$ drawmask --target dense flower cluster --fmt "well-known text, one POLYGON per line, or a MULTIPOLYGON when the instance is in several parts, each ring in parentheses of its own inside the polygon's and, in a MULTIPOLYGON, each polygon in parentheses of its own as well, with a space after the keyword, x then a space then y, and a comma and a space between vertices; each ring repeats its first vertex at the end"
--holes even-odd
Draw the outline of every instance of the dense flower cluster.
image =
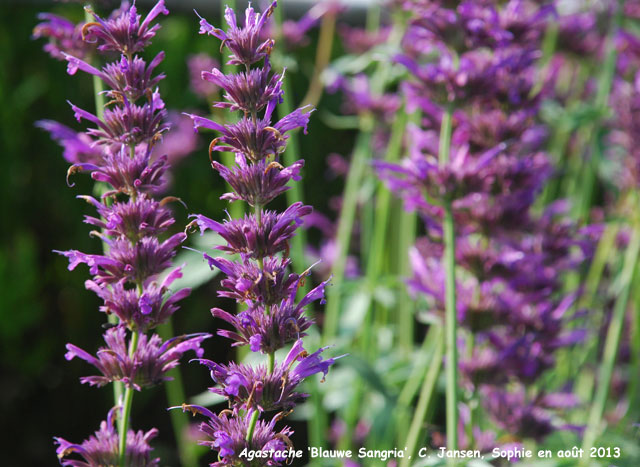
MULTIPOLYGON (((308 269, 300 275, 288 272, 291 262, 288 258, 289 241, 313 208, 296 202, 283 212, 264 210, 264 206, 286 190, 288 181, 300 179, 301 160, 288 167, 282 165, 278 157, 286 145, 289 131, 307 127, 310 115, 302 108, 272 124, 272 113, 282 97, 282 74, 272 73, 268 56, 274 44, 273 39, 261 37, 266 21, 277 6, 274 1, 262 14, 250 7, 246 8, 244 25, 238 27, 233 9, 226 9, 227 32, 217 29, 201 18, 199 31, 219 38, 231 53, 228 63, 242 66, 242 71, 228 75, 216 68, 202 72, 202 78, 223 89, 225 102, 215 103, 216 107, 240 111, 242 116, 236 123, 222 124, 191 114, 196 128, 213 129, 221 134, 210 144, 210 151, 233 151, 236 155, 236 166, 229 168, 213 160, 212 165, 235 191, 222 196, 230 201, 242 200, 253 207, 253 214, 219 223, 202 215, 196 215, 192 225, 202 232, 210 230, 220 235, 226 243, 216 248, 230 254, 240 254, 236 261, 204 255, 209 264, 225 273, 219 296, 232 298, 245 305, 245 310, 236 315, 214 307, 212 314, 231 324, 234 330, 220 329, 217 334, 230 338, 236 345, 249 345, 251 350, 269 355, 268 364, 254 367, 235 363, 224 365, 202 359, 218 386, 211 390, 228 398, 230 409, 216 415, 201 407, 183 406, 209 417, 209 421, 201 425, 201 431, 211 439, 202 443, 218 451, 219 461, 210 465, 249 465, 240 456, 244 449, 262 450, 285 448, 290 444, 291 429, 275 430, 275 424, 307 396, 295 390, 304 378, 321 372, 325 375, 335 359, 321 359, 321 349, 310 355, 304 350, 301 338, 312 322, 303 312, 311 302, 323 299, 326 281, 308 293, 299 301, 295 301, 297 293, 309 273, 308 269), (292 344, 291 350, 281 363, 275 363, 275 351, 292 344), (270 411, 278 414, 262 419, 270 411)), ((265 457, 252 461, 251 465, 282 465, 285 459, 265 457)))
MULTIPOLYGON (((101 374, 82 378, 81 382, 99 386, 118 381, 129 391, 158 383, 168 378, 167 372, 176 366, 184 353, 190 350, 202 357, 201 343, 209 335, 197 334, 177 337, 163 342, 160 336, 144 334, 169 318, 178 308, 178 302, 189 294, 189 289, 170 292, 171 282, 182 276, 180 268, 169 269, 176 250, 186 237, 185 233, 167 234, 175 219, 166 204, 176 199, 171 197, 158 201, 152 196, 166 186, 167 156, 151 157, 168 126, 165 122, 166 110, 156 85, 164 76, 153 73, 165 56, 162 51, 149 63, 139 56, 160 26, 151 24, 159 14, 168 14, 164 1, 160 0, 143 21, 134 5, 125 4, 106 20, 93 13, 95 21, 81 26, 82 39, 102 52, 119 53, 118 59, 99 69, 87 62, 84 55, 73 55, 79 46, 65 46, 58 53, 67 60, 69 75, 79 70, 100 78, 108 88, 105 93, 109 100, 99 116, 70 104, 79 122, 82 118, 96 127, 79 134, 59 124, 47 121, 39 123, 65 147, 65 158, 72 163, 68 176, 80 171, 90 172, 92 178, 110 186, 99 200, 90 196, 79 196, 97 209, 97 217, 86 216, 85 222, 99 229, 91 233, 104 241, 104 254, 89 254, 74 250, 58 252, 68 258, 70 271, 80 264, 87 264, 93 279, 86 281, 86 288, 96 293, 104 302, 101 309, 105 314, 118 316, 117 323, 104 333, 105 345, 94 356, 72 344, 67 345, 67 360, 78 357, 95 366, 101 374)), ((118 433, 113 429, 116 417, 126 417, 126 411, 118 406, 112 410, 97 435, 77 446, 57 438, 59 457, 64 465, 117 465, 123 453, 118 451, 118 433), (85 462, 66 459, 73 452, 83 457, 85 462)), ((128 431, 124 465, 138 466, 157 465, 159 460, 150 460, 148 441, 155 436, 156 429, 145 434, 128 431)), ((126 418, 121 425, 126 427, 126 418)))
POLYGON ((466 338, 460 368, 466 388, 473 394, 483 394, 484 409, 497 425, 518 438, 541 438, 560 427, 553 424, 547 410, 575 404, 574 397, 554 398, 567 403, 549 406, 543 393, 534 394, 529 386, 554 364, 556 350, 580 340, 584 334, 581 330, 566 331, 567 311, 573 305, 575 294, 565 295, 561 273, 576 268, 593 253, 590 231, 581 232, 571 223, 558 215, 567 211, 564 203, 553 204, 540 216, 533 215, 530 208, 552 168, 542 148, 547 132, 537 121, 541 100, 551 91, 549 82, 536 89, 536 60, 541 56, 540 43, 549 18, 553 18, 553 7, 539 2, 512 0, 501 6, 488 2, 461 2, 455 10, 438 1, 402 2, 413 17, 404 37, 404 54, 396 58, 414 77, 401 85, 409 110, 420 110, 422 123, 409 129, 408 156, 401 164, 377 163, 378 174, 410 209, 417 209, 424 219, 427 236, 419 241, 410 253, 414 276, 408 284, 413 291, 425 294, 437 312, 445 309, 445 272, 442 266, 441 220, 445 201, 452 204, 456 235, 455 256, 457 268, 456 288, 458 321, 475 339, 466 338), (453 109, 451 148, 447 164, 438 159, 441 126, 446 109, 453 109), (503 413, 508 405, 510 417, 503 413))

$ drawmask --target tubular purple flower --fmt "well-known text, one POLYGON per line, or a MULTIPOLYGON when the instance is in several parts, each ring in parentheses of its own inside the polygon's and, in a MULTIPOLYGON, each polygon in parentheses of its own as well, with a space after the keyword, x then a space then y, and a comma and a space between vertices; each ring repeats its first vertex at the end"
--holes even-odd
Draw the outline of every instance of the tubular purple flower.
POLYGON ((247 215, 242 219, 231 219, 221 224, 202 215, 195 215, 197 224, 202 235, 208 229, 216 232, 227 241, 227 245, 218 246, 217 249, 230 253, 240 253, 243 257, 256 259, 274 255, 282 251, 288 251, 288 240, 295 234, 295 230, 303 223, 302 218, 312 212, 312 208, 299 202, 293 204, 282 213, 278 213, 274 211, 264 211, 260 220, 253 215, 247 215))
POLYGON ((95 141, 85 133, 77 132, 66 126, 54 121, 48 120, 41 120, 35 123, 39 127, 50 133, 51 137, 64 149, 63 156, 66 161, 72 164, 81 164, 86 163, 95 164, 100 164, 101 158, 101 150, 95 146, 95 141))
POLYGON ((163 342, 159 335, 153 334, 149 339, 145 334, 141 335, 133 355, 129 356, 127 333, 124 325, 107 330, 104 335, 106 346, 100 349, 95 357, 72 344, 67 344, 67 352, 64 357, 69 361, 77 357, 96 367, 103 375, 82 377, 80 381, 84 384, 100 386, 116 381, 122 381, 127 387, 131 387, 139 391, 143 387, 151 386, 170 379, 166 374, 171 369, 177 366, 182 355, 189 350, 194 351, 198 357, 202 357, 204 351, 200 348, 202 341, 212 336, 205 333, 186 335, 173 338, 163 342))
POLYGON ((251 118, 244 117, 236 123, 225 125, 221 125, 206 118, 191 114, 187 114, 193 119, 196 130, 201 127, 212 129, 221 132, 222 136, 213 140, 209 151, 232 152, 241 153, 252 161, 256 162, 265 159, 270 156, 277 156, 284 151, 287 143, 288 136, 285 132, 298 128, 303 128, 306 134, 309 118, 309 113, 304 113, 305 107, 298 109, 291 114, 284 117, 271 127, 271 116, 275 107, 274 100, 267 104, 264 118, 255 121, 251 118))
POLYGON ((288 167, 284 167, 275 161, 269 162, 263 160, 253 164, 247 164, 245 156, 241 153, 237 153, 235 159, 237 166, 229 168, 218 162, 213 160, 212 165, 234 190, 234 192, 226 193, 220 198, 232 201, 243 200, 252 206, 268 204, 272 200, 289 189, 287 185, 290 180, 299 181, 301 177, 299 174, 305 162, 301 159, 288 167))
POLYGON ((82 29, 84 40, 97 43, 97 49, 103 52, 114 51, 131 56, 143 50, 150 42, 159 28, 159 23, 151 26, 151 22, 160 14, 166 15, 169 13, 164 4, 164 0, 159 0, 141 23, 141 16, 137 14, 135 3, 115 17, 104 20, 93 12, 96 22, 86 23, 82 29))
POLYGON ((303 348, 302 340, 298 339, 283 361, 274 367, 273 371, 269 372, 265 365, 254 367, 232 363, 228 365, 221 365, 209 360, 201 359, 197 361, 211 369, 211 378, 220 386, 210 390, 227 398, 233 407, 248 410, 258 409, 262 412, 279 411, 289 412, 300 402, 307 398, 308 394, 295 392, 296 387, 307 377, 320 372, 326 375, 329 368, 339 357, 322 360, 319 354, 327 348, 320 349, 310 356, 303 348))
POLYGON ((219 102, 213 105, 219 108, 227 108, 232 111, 241 110, 246 114, 250 114, 260 111, 273 100, 281 102, 283 92, 281 88, 284 75, 275 74, 271 75, 271 67, 267 63, 264 67, 229 75, 223 74, 219 69, 215 68, 210 72, 202 71, 202 79, 210 82, 225 91, 224 97, 229 102, 219 102))
MULTIPOLYGON (((119 454, 118 450, 119 436, 116 427, 116 412, 119 407, 115 407, 110 410, 106 421, 101 422, 99 431, 80 444, 71 443, 63 438, 55 437, 55 441, 58 446, 56 452, 62 466, 77 467, 110 466, 119 465, 119 454), (67 458, 73 454, 77 454, 82 460, 67 458)), ((158 430, 154 428, 147 432, 128 430, 127 435, 125 464, 130 467, 155 467, 160 465, 160 458, 151 458, 151 449, 149 442, 158 435, 158 430)))
POLYGON ((142 58, 136 57, 128 59, 124 54, 119 62, 108 63, 101 71, 86 62, 73 56, 66 54, 64 56, 68 63, 68 72, 71 76, 80 70, 98 77, 111 89, 105 93, 109 98, 124 101, 134 102, 138 99, 152 94, 157 85, 166 76, 162 74, 152 76, 154 70, 164 59, 165 54, 161 50, 148 65, 142 58))
POLYGON ((249 5, 245 11, 245 23, 244 27, 238 27, 236 16, 234 10, 227 6, 225 13, 225 19, 229 27, 227 32, 210 25, 204 18, 200 17, 200 34, 207 34, 215 36, 222 41, 222 45, 227 47, 232 53, 228 64, 249 66, 268 56, 275 42, 271 39, 260 42, 261 31, 265 27, 266 21, 272 14, 277 4, 276 0, 261 14, 256 13, 253 8, 249 5))

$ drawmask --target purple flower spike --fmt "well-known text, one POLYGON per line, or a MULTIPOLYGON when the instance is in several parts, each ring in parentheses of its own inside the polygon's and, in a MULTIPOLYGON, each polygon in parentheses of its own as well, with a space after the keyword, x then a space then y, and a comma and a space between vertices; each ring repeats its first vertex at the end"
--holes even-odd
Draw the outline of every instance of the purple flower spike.
POLYGON ((282 212, 264 210, 266 204, 288 189, 290 180, 299 180, 303 161, 298 161, 284 168, 278 157, 285 150, 290 131, 301 128, 306 132, 310 113, 301 107, 272 124, 272 116, 283 95, 282 84, 283 74, 273 74, 268 58, 274 40, 261 38, 268 18, 276 6, 274 1, 263 14, 257 14, 250 5, 245 12, 245 27, 238 27, 234 11, 227 7, 225 17, 229 25, 228 33, 214 27, 201 17, 200 33, 216 36, 232 53, 229 63, 244 65, 244 69, 234 74, 225 75, 216 68, 203 71, 202 78, 223 91, 225 101, 213 105, 242 113, 236 123, 224 125, 196 115, 189 115, 196 129, 205 128, 220 133, 209 145, 209 156, 214 151, 235 152, 235 166, 227 167, 212 159, 212 165, 234 190, 221 198, 233 201, 243 200, 253 207, 253 213, 221 223, 197 213, 191 227, 198 226, 201 234, 210 229, 220 235, 227 243, 215 248, 230 254, 238 253, 239 257, 231 260, 203 255, 211 267, 219 269, 225 275, 219 296, 233 299, 247 307, 235 314, 218 308, 212 308, 212 315, 229 323, 234 330, 220 329, 217 334, 231 339, 234 345, 249 345, 252 351, 269 354, 269 365, 253 366, 235 364, 221 365, 208 360, 199 360, 211 370, 212 377, 219 386, 211 390, 228 398, 231 408, 216 415, 201 407, 183 406, 211 418, 199 428, 211 439, 201 443, 218 452, 218 461, 213 466, 233 465, 276 466, 288 460, 284 455, 263 453, 252 460, 244 458, 244 451, 282 450, 291 447, 288 427, 276 434, 273 430, 275 423, 294 409, 307 395, 296 392, 296 387, 305 377, 321 372, 325 374, 336 359, 321 360, 322 348, 310 356, 305 352, 300 339, 313 322, 305 316, 305 307, 317 299, 322 302, 327 281, 322 283, 296 303, 296 296, 310 274, 310 269, 300 274, 290 273, 289 242, 313 208, 297 201, 282 212), (284 362, 276 363, 274 352, 292 343, 293 347, 284 362), (282 411, 268 423, 263 420, 264 412, 282 411), (250 66, 265 59, 261 66, 250 66))
POLYGON ((104 20, 94 13, 95 22, 85 24, 82 30, 83 36, 87 41, 97 43, 99 51, 116 51, 129 56, 140 52, 148 45, 160 27, 158 24, 151 26, 151 22, 160 14, 168 15, 169 11, 165 8, 164 0, 159 0, 141 23, 141 16, 137 14, 135 3, 128 8, 123 10, 117 16, 104 20))
MULTIPOLYGON (((99 431, 80 444, 74 444, 60 437, 53 438, 58 446, 56 452, 62 466, 77 467, 110 466, 119 465, 119 438, 116 426, 116 413, 119 407, 115 407, 110 410, 106 421, 101 422, 99 431), (77 454, 82 460, 73 459, 68 457, 77 454)), ((158 430, 154 428, 147 432, 128 430, 126 444, 125 466, 134 467, 155 467, 160 465, 160 458, 151 458, 151 449, 149 442, 158 435, 158 430)))
POLYGON ((155 334, 149 338, 144 334, 140 336, 134 355, 129 357, 129 341, 126 330, 123 325, 106 331, 104 335, 106 346, 101 348, 95 357, 72 344, 67 344, 67 352, 64 357, 68 360, 79 357, 97 368, 103 374, 99 376, 89 376, 81 378, 81 383, 93 386, 101 386, 116 381, 121 381, 127 386, 139 390, 143 387, 151 386, 172 378, 166 376, 167 372, 178 365, 180 359, 184 353, 190 350, 194 351, 198 357, 202 356, 204 350, 200 348, 202 341, 212 336, 205 333, 187 335, 173 338, 163 343, 160 337, 155 334))

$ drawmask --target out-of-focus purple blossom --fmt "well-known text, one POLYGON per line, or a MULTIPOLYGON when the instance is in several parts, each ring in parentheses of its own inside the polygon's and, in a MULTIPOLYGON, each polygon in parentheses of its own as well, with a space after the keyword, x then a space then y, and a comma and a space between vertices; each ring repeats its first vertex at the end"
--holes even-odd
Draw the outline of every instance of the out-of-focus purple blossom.
POLYGON ((555 425, 548 409, 567 408, 574 407, 578 402, 573 394, 556 394, 539 396, 533 400, 528 400, 523 389, 516 392, 506 392, 500 389, 486 389, 483 395, 483 403, 496 424, 510 433, 525 438, 531 438, 539 442, 552 432, 559 429, 570 429, 574 430, 577 428, 570 425, 555 425))
POLYGON ((159 0, 144 19, 138 14, 135 3, 129 7, 124 7, 120 14, 110 18, 104 19, 93 13, 95 21, 84 25, 82 29, 83 38, 91 43, 97 43, 97 49, 103 52, 110 51, 116 51, 128 56, 141 52, 150 42, 159 28, 160 24, 151 25, 152 21, 160 14, 168 15, 169 11, 165 8, 164 0, 159 0))
POLYGON ((163 135, 161 141, 154 145, 152 157, 152 161, 158 158, 167 155, 167 162, 171 167, 175 167, 181 161, 195 150, 198 144, 198 137, 193 131, 193 127, 190 119, 181 113, 173 111, 169 111, 166 118, 169 128, 163 135))
POLYGON ((313 5, 298 21, 290 20, 286 20, 282 23, 281 30, 282 37, 285 44, 288 48, 301 47, 306 46, 309 42, 308 32, 313 28, 326 16, 336 16, 346 8, 337 0, 323 0, 313 5))
POLYGON ((209 98, 218 92, 218 88, 213 82, 202 80, 202 74, 203 70, 210 70, 221 67, 220 66, 219 62, 205 53, 190 55, 187 59, 187 64, 189 72, 190 82, 190 87, 194 93, 203 98, 209 98))
POLYGON ((42 22, 35 26, 32 37, 35 39, 46 38, 50 41, 44 46, 44 50, 52 57, 61 61, 65 59, 65 54, 69 54, 84 59, 88 58, 95 49, 93 45, 86 42, 82 39, 82 31, 84 23, 77 24, 77 25, 62 17, 51 13, 42 13, 37 16, 42 22))
POLYGON ((351 79, 339 78, 332 88, 332 90, 340 89, 345 95, 346 101, 343 105, 345 113, 352 113, 371 112, 376 118, 380 118, 386 121, 391 121, 400 107, 400 98, 395 94, 391 94, 375 95, 372 91, 367 77, 363 74, 359 74, 351 79))
POLYGON ((349 52, 353 54, 362 54, 368 51, 377 45, 384 44, 389 38, 391 31, 391 27, 385 26, 381 27, 375 31, 368 31, 362 28, 354 27, 345 24, 339 26, 338 30, 345 48, 349 52))
POLYGON ((54 121, 48 120, 41 120, 35 124, 50 133, 52 138, 64 149, 63 156, 66 161, 72 164, 80 164, 84 163, 99 164, 101 159, 101 152, 100 148, 95 146, 94 140, 85 133, 77 132, 66 126, 54 121))
POLYGON ((165 375, 169 370, 177 366, 182 355, 189 350, 194 351, 198 357, 202 357, 204 351, 200 348, 202 341, 211 336, 205 333, 194 334, 176 337, 163 342, 159 336, 154 334, 150 337, 142 334, 133 355, 129 354, 129 340, 125 326, 119 326, 106 331, 104 335, 106 346, 100 349, 95 357, 72 344, 67 344, 67 352, 64 357, 68 360, 79 357, 97 368, 103 374, 99 376, 89 376, 81 378, 81 382, 92 385, 101 386, 114 381, 121 381, 126 385, 138 390, 144 387, 154 385, 171 378, 165 375))
MULTIPOLYGON (((110 410, 106 421, 102 421, 98 431, 80 444, 75 444, 58 437, 54 438, 58 446, 56 452, 62 466, 75 467, 114 466, 119 464, 119 437, 116 425, 116 413, 119 406, 110 410), (83 460, 71 458, 74 454, 78 456, 83 460)), ((148 443, 157 436, 158 430, 154 428, 147 432, 128 430, 126 444, 125 465, 132 467, 155 467, 160 465, 160 458, 151 458, 152 449, 148 443)))

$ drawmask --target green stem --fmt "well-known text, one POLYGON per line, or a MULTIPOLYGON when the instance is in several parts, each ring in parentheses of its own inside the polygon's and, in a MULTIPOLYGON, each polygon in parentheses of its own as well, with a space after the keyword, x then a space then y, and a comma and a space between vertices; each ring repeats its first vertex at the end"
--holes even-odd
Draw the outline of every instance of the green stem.
MULTIPOLYGON (((293 267, 298 271, 303 271, 307 269, 304 250, 307 234, 305 229, 299 229, 291 240, 291 252, 293 267)), ((290 114, 294 111, 294 105, 292 88, 288 78, 285 74, 282 84, 283 95, 281 104, 277 107, 277 111, 280 118, 290 114)), ((285 165, 290 166, 296 162, 300 151, 300 146, 297 132, 290 132, 288 141, 282 156, 285 165)), ((304 202, 304 196, 301 182, 291 184, 289 189, 285 193, 287 204, 291 205, 297 202, 304 202)), ((283 21, 283 15, 282 6, 275 10, 274 17, 276 24, 281 25, 283 21)), ((305 281, 305 285, 301 288, 303 295, 310 291, 310 281, 305 281)))
MULTIPOLYGON (((455 235, 452 203, 450 199, 445 199, 444 204, 443 233, 444 249, 443 257, 446 276, 445 293, 445 331, 446 353, 446 424, 447 444, 448 450, 457 450, 457 445, 458 398, 457 391, 457 367, 458 361, 456 335, 457 337, 456 294, 455 265, 455 235)), ((452 130, 452 121, 453 105, 449 104, 445 111, 442 121, 439 145, 439 165, 444 168, 449 162, 449 158, 452 130)), ((456 465, 455 458, 448 458, 448 465, 456 465)))
POLYGON ((435 337, 435 351, 433 356, 432 363, 425 377, 416 407, 413 418, 411 422, 408 435, 405 444, 407 449, 406 456, 400 461, 400 467, 409 467, 411 464, 410 457, 414 457, 415 450, 418 443, 420 434, 424 432, 423 424, 434 393, 434 389, 437 381, 441 366, 444 348, 441 329, 437 329, 437 334, 435 337))
MULTIPOLYGON (((170 415, 175 438, 177 442, 180 461, 182 466, 187 467, 197 467, 198 463, 198 458, 193 445, 186 437, 189 424, 189 414, 176 410, 171 410, 170 415)), ((164 382, 166 395, 169 406, 179 406, 186 400, 183 382, 179 366, 169 371, 167 375, 173 378, 164 382)), ((157 332, 162 339, 166 340, 174 336, 174 332, 171 317, 167 323, 157 328, 157 332)))
POLYGON ((337 334, 340 305, 340 294, 343 283, 347 258, 356 211, 358 198, 358 192, 361 185, 368 159, 373 121, 372 116, 364 116, 363 121, 363 127, 358 137, 346 183, 341 210, 338 222, 337 237, 338 254, 332 268, 333 280, 333 286, 327 290, 327 302, 325 310, 325 320, 323 334, 323 342, 332 342, 337 334))
MULTIPOLYGON (((640 222, 636 221, 633 226, 633 232, 624 257, 624 264, 621 273, 621 290, 615 304, 611 321, 607 333, 596 392, 590 413, 583 441, 584 452, 588 454, 594 445, 600 429, 607 400, 613 372, 623 328, 626 309, 633 281, 634 274, 637 267, 640 253, 640 222)), ((584 457, 580 465, 585 466, 589 464, 589 457, 584 457)))
MULTIPOLYGON (((126 457, 126 445, 128 425, 130 415, 132 406, 133 394, 134 389, 131 384, 126 387, 124 397, 124 404, 122 409, 121 420, 119 427, 119 467, 126 467, 125 459, 126 457)), ((139 335, 139 331, 132 331, 130 344, 129 347, 129 357, 133 358, 138 345, 139 335)))
POLYGON ((611 23, 607 40, 605 57, 601 74, 598 81, 597 91, 594 104, 597 110, 601 113, 600 120, 592 133, 592 143, 593 152, 590 159, 586 164, 581 186, 583 195, 579 206, 578 219, 584 222, 588 220, 593 198, 598 167, 602 158, 603 149, 603 121, 606 117, 611 89, 616 70, 617 56, 616 37, 622 18, 622 6, 623 0, 619 0, 611 23))
POLYGON ((273 373, 275 365, 275 352, 274 354, 273 352, 268 354, 268 373, 271 374, 273 373))
POLYGON ((252 414, 247 432, 246 439, 247 443, 250 443, 256 426, 259 414, 259 412, 256 408, 252 414))

